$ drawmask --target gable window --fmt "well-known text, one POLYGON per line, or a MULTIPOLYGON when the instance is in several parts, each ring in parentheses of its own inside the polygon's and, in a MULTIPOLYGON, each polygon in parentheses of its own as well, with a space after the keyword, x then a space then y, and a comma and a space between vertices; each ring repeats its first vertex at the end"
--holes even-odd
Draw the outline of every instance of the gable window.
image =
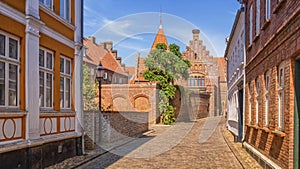
POLYGON ((50 51, 43 48, 40 48, 39 53, 39 106, 42 108, 52 108, 53 106, 53 59, 53 52, 50 51))
POLYGON ((269 124, 269 96, 270 80, 270 71, 268 71, 265 75, 265 92, 266 90, 265 99, 265 126, 268 126, 269 124))
POLYGON ((53 10, 53 0, 39 0, 39 2, 48 8, 52 10, 53 10))
POLYGON ((271 9, 271 5, 270 0, 266 0, 265 3, 266 7, 265 12, 265 20, 270 20, 271 9))
POLYGON ((284 63, 283 63, 279 66, 278 73, 278 130, 283 131, 284 131, 284 63))
POLYGON ((70 7, 71 3, 70 0, 61 0, 60 3, 60 16, 65 19, 65 20, 70 21, 70 14, 71 16, 70 12, 70 9, 71 5, 70 7))
POLYGON ((60 107, 64 109, 70 109, 71 107, 71 82, 72 84, 71 77, 71 60, 65 57, 61 56, 60 61, 60 107))
POLYGON ((249 44, 252 44, 252 40, 254 39, 252 39, 253 33, 253 29, 252 31, 253 27, 253 7, 251 4, 250 9, 249 16, 250 14, 249 19, 249 44))
POLYGON ((19 54, 20 48, 19 43, 19 39, 10 35, 0 31, 0 107, 16 107, 18 106, 19 88, 18 89, 19 81, 19 54))
POLYGON ((256 35, 260 34, 260 0, 256 0, 256 35))

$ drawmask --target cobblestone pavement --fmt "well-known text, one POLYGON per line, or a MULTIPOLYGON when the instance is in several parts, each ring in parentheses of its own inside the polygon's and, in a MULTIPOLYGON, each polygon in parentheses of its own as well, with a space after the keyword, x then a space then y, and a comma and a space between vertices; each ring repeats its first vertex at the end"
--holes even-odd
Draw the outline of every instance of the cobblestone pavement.
POLYGON ((226 131, 225 126, 224 126, 223 133, 225 140, 237 158, 242 164, 246 169, 262 169, 262 168, 258 162, 252 157, 248 154, 246 150, 243 148, 242 143, 238 142, 234 142, 234 138, 232 134, 227 130, 226 131))
POLYGON ((110 151, 87 163, 77 168, 80 169, 112 168, 110 169, 118 168, 194 168, 207 168, 215 169, 222 168, 239 169, 244 167, 241 164, 236 158, 224 139, 222 132, 223 132, 224 120, 221 120, 221 116, 212 118, 202 119, 195 122, 183 122, 167 127, 161 127, 157 126, 158 131, 154 129, 155 133, 151 133, 141 138, 135 140, 110 151))

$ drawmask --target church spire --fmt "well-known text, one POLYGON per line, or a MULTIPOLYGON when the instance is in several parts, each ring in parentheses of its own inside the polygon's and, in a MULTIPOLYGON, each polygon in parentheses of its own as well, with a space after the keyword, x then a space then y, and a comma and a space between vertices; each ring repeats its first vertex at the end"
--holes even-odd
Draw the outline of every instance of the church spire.
POLYGON ((168 43, 162 27, 162 16, 161 7, 160 10, 160 23, 158 31, 154 40, 153 44, 151 48, 151 50, 155 49, 157 44, 162 43, 164 43, 167 47, 168 49, 168 43))
POLYGON ((160 24, 159 28, 162 29, 162 10, 160 5, 160 24))

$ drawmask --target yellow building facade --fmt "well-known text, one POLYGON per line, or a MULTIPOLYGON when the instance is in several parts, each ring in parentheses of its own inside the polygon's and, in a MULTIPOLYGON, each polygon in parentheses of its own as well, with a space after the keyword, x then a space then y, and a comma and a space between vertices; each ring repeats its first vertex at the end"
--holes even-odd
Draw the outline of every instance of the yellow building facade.
POLYGON ((82 44, 82 0, 23 0, 19 1, 3 0, 0 3, 0 154, 1 167, 8 168, 14 168, 18 166, 22 168, 42 168, 82 152, 81 146, 81 121, 82 117, 81 92, 81 72, 82 58, 80 53, 82 44), (5 161, 4 159, 11 156, 15 158, 18 153, 18 162, 14 161, 5 161), (33 155, 39 158, 28 158, 33 155))

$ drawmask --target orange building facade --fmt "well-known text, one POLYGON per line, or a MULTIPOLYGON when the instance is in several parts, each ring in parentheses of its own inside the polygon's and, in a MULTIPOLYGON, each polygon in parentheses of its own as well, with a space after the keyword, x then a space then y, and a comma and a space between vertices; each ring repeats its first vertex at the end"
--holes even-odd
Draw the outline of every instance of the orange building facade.
POLYGON ((0 2, 0 119, 0 157, 1 165, 5 168, 14 168, 18 166, 22 168, 42 168, 63 160, 67 158, 81 153, 81 129, 80 125, 82 108, 81 103, 81 89, 80 85, 81 60, 80 51, 82 44, 82 1, 72 0, 53 0, 47 1, 39 0, 16 1, 4 0, 0 2), (13 161, 4 160, 10 157, 18 158, 13 161), (28 158, 33 155, 37 158, 28 158))

